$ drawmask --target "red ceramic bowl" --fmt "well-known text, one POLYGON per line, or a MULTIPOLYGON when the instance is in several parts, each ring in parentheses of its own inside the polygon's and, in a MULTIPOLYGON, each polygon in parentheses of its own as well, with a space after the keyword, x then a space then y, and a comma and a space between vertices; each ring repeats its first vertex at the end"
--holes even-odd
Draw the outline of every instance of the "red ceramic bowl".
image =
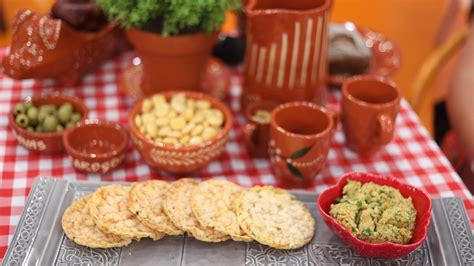
POLYGON ((94 120, 87 120, 81 123, 71 130, 65 133, 63 137, 65 147, 72 160, 74 167, 79 171, 87 173, 99 173, 103 174, 108 172, 117 167, 124 159, 129 140, 128 133, 123 127, 116 123, 94 120))
MULTIPOLYGON (((223 151, 227 142, 229 133, 233 123, 232 113, 224 103, 213 97, 202 93, 185 91, 186 97, 194 99, 202 99, 210 101, 213 108, 216 108, 223 112, 225 121, 222 129, 216 137, 198 145, 185 146, 177 148, 177 147, 154 143, 153 141, 145 137, 136 126, 134 122, 134 117, 141 112, 142 100, 136 103, 129 114, 129 125, 131 133, 132 142, 149 165, 155 168, 169 172, 182 174, 194 171, 204 167, 212 161, 218 158, 223 151)), ((181 92, 173 91, 160 93, 168 100, 175 94, 181 92)))
POLYGON ((368 173, 347 173, 338 182, 338 183, 321 193, 317 200, 320 213, 323 219, 330 229, 346 244, 351 247, 354 251, 362 256, 369 257, 377 257, 389 259, 400 258, 406 256, 420 246, 426 238, 430 224, 431 218, 432 203, 428 195, 419 189, 399 182, 397 179, 387 176, 381 176, 368 173), (334 218, 329 215, 330 205, 335 203, 336 198, 341 197, 343 188, 346 184, 348 178, 363 183, 372 182, 381 185, 385 185, 393 187, 399 190, 404 197, 411 197, 413 201, 415 209, 417 210, 416 224, 413 236, 410 243, 405 245, 389 243, 390 242, 378 243, 368 243, 357 238, 348 230, 337 222, 334 218))
MULTIPOLYGON (((73 128, 66 129, 60 132, 44 132, 46 133, 31 132, 18 126, 14 119, 13 108, 9 116, 9 122, 16 138, 21 145, 31 151, 47 154, 59 153, 64 151, 64 146, 62 136, 73 128)), ((77 97, 59 93, 53 93, 49 94, 45 94, 26 98, 25 101, 31 101, 34 105, 39 106, 37 105, 53 104, 57 106, 68 102, 73 105, 74 109, 82 113, 82 118, 80 122, 85 121, 88 115, 88 111, 84 103, 77 97)))

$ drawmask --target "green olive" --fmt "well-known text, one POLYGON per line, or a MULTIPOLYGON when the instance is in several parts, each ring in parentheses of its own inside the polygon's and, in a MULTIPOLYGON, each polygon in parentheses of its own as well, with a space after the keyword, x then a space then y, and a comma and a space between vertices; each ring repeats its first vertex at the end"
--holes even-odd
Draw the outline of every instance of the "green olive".
POLYGON ((25 108, 28 109, 34 106, 32 102, 30 101, 25 101, 24 104, 25 108))
POLYGON ((74 108, 72 104, 68 102, 63 104, 58 108, 61 109, 66 109, 72 112, 74 111, 74 108))
POLYGON ((58 111, 58 117, 60 122, 64 124, 71 120, 71 118, 73 111, 73 107, 70 103, 66 103, 62 105, 61 106, 58 111))
POLYGON ((19 104, 15 104, 14 109, 14 113, 15 115, 24 114, 26 113, 26 108, 24 104, 22 103, 17 103, 19 104))
POLYGON ((57 114, 56 106, 51 104, 47 104, 49 105, 44 105, 40 106, 39 111, 40 112, 44 112, 48 115, 52 115, 56 116, 57 114))
POLYGON ((64 127, 60 124, 59 123, 56 127, 56 131, 59 132, 64 130, 64 127))
POLYGON ((29 124, 29 123, 27 115, 23 114, 18 114, 15 119, 17 124, 22 128, 27 128, 29 124))
POLYGON ((33 106, 29 108, 27 112, 27 115, 31 125, 36 125, 38 122, 38 108, 37 108, 33 106))
POLYGON ((39 123, 43 123, 45 118, 49 115, 44 111, 41 111, 41 108, 38 114, 38 121, 39 123))
POLYGON ((44 119, 43 124, 42 124, 45 131, 48 132, 56 131, 56 128, 58 124, 58 121, 56 117, 51 115, 49 115, 44 119))
POLYGON ((31 126, 28 126, 27 129, 28 131, 33 132, 36 130, 31 126))
POLYGON ((71 116, 71 117, 70 121, 76 123, 80 121, 82 117, 82 114, 78 112, 73 112, 71 116))
POLYGON ((71 121, 69 122, 65 125, 66 130, 68 128, 69 128, 73 127, 76 123, 71 121))
POLYGON ((44 132, 44 129, 42 125, 40 123, 35 129, 36 132, 41 132, 39 133, 44 132))

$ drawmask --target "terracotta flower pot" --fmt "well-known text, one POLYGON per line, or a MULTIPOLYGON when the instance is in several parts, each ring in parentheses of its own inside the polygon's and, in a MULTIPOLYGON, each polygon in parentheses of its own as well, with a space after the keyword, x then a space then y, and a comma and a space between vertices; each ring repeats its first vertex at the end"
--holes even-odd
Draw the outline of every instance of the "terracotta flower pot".
POLYGON ((143 69, 144 73, 142 83, 142 89, 144 94, 148 96, 158 92, 173 90, 199 90, 201 86, 201 80, 206 69, 207 63, 211 53, 212 47, 217 37, 217 34, 207 34, 201 33, 180 35, 169 37, 164 37, 155 33, 143 31, 136 29, 129 29, 127 33, 128 38, 135 48, 143 64, 143 69))
POLYGON ((327 32, 331 0, 301 0, 297 1, 281 0, 249 0, 244 9, 247 17, 247 25, 246 29, 247 41, 246 47, 244 91, 242 102, 244 106, 249 102, 267 100, 280 102, 299 101, 313 101, 320 104, 324 103, 325 79, 327 66, 327 32))

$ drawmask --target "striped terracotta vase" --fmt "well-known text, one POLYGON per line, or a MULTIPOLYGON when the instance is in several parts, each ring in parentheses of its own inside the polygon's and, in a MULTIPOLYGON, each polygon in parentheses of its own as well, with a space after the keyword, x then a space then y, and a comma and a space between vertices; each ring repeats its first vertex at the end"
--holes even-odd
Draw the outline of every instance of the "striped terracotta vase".
POLYGON ((247 43, 244 74, 245 76, 242 102, 244 106, 250 102, 265 100, 284 102, 299 100, 311 101, 324 104, 326 70, 327 66, 327 33, 331 0, 250 0, 245 7, 247 18, 247 43))

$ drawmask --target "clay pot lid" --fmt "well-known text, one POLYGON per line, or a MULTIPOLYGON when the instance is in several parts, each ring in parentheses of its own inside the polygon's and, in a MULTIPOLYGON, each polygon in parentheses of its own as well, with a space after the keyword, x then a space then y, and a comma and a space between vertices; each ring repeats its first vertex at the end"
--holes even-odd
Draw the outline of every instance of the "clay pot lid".
POLYGON ((67 150, 72 156, 85 158, 100 159, 110 158, 125 152, 128 145, 128 141, 129 137, 127 132, 124 127, 117 123, 93 119, 89 119, 79 124, 63 136, 64 143, 67 150))

